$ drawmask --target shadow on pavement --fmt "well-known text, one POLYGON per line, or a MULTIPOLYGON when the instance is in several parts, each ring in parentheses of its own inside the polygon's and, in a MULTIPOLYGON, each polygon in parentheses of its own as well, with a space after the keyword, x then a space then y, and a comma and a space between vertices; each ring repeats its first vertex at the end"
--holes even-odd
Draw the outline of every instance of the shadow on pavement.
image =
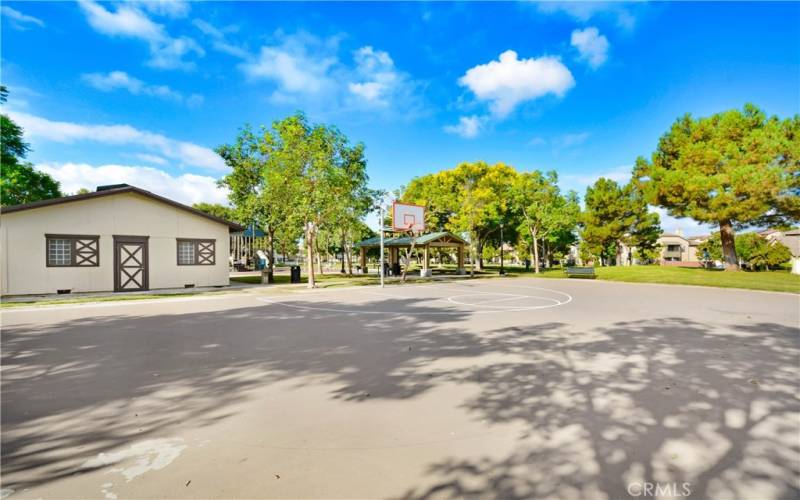
MULTIPOLYGON (((205 426, 235 414, 237 404, 248 400, 255 389, 280 380, 305 384, 310 377, 336 385, 330 397, 363 405, 379 399, 410 399, 442 383, 476 384, 479 395, 463 402, 463 410, 491 423, 524 423, 517 451, 506 457, 487 456, 474 460, 456 457, 431 465, 420 486, 404 493, 406 498, 454 498, 466 496, 517 498, 627 498, 626 486, 633 481, 689 482, 694 497, 747 497, 755 491, 774 498, 797 497, 800 471, 800 401, 798 397, 799 329, 768 323, 745 327, 704 325, 679 318, 657 318, 580 332, 558 322, 480 332, 471 327, 469 313, 457 318, 423 315, 438 310, 417 299, 390 299, 369 303, 374 309, 407 310, 413 317, 293 311, 276 304, 212 312, 133 317, 91 317, 46 327, 19 326, 4 328, 2 340, 2 454, 4 487, 27 488, 85 471, 85 458, 183 426, 205 426), (434 360, 448 357, 467 358, 461 365, 432 375, 424 370, 434 360), (467 361, 489 354, 504 354, 502 362, 486 365, 467 361)), ((317 302, 308 306, 334 308, 337 303, 317 302)))

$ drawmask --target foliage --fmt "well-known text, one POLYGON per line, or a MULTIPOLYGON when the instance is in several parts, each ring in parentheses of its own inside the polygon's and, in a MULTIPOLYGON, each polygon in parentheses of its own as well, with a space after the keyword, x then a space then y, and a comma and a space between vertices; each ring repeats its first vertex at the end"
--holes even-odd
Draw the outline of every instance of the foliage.
POLYGON ((778 241, 770 242, 756 233, 752 232, 740 235, 736 239, 736 247, 737 255, 742 262, 748 263, 751 268, 756 270, 764 268, 767 269, 776 267, 790 260, 791 258, 791 252, 785 245, 778 241))
POLYGON ((539 247, 539 240, 547 239, 554 243, 559 243, 562 248, 570 240, 574 241, 573 231, 577 223, 580 210, 577 196, 573 191, 562 197, 559 189, 557 173, 553 171, 544 174, 539 171, 519 173, 514 178, 509 191, 512 205, 519 215, 519 228, 530 244, 534 270, 538 273, 540 268, 539 247))
POLYGON ((587 188, 584 211, 581 218, 583 228, 581 236, 586 243, 587 250, 607 262, 615 259, 620 266, 619 255, 622 244, 648 250, 654 249, 661 231, 658 214, 650 213, 641 192, 632 183, 622 187, 612 180, 601 177, 595 184, 587 188))
MULTIPOLYGON (((0 200, 3 206, 22 204, 47 199, 61 197, 59 183, 46 173, 36 171, 30 163, 23 161, 30 150, 29 145, 24 142, 22 129, 5 114, 0 114, 0 200)), ((0 86, 0 102, 6 102, 7 92, 6 86, 0 86)))
POLYGON ((192 207, 213 216, 229 221, 235 221, 237 220, 234 209, 224 205, 205 202, 199 202, 192 205, 192 207))
POLYGON ((253 220, 268 233, 272 263, 277 233, 290 240, 302 233, 307 252, 307 263, 309 267, 309 287, 314 287, 314 264, 318 248, 328 247, 341 236, 352 241, 352 234, 344 228, 360 223, 360 219, 371 209, 373 193, 367 187, 366 161, 362 144, 351 145, 343 134, 335 128, 323 125, 311 125, 301 112, 281 120, 275 121, 269 129, 262 127, 257 135, 248 127, 243 128, 234 144, 221 146, 216 150, 233 170, 220 182, 231 190, 230 198, 241 220, 253 220), (315 241, 320 234, 324 241, 315 241))
POLYGON ((698 120, 687 114, 677 120, 659 142, 649 161, 641 157, 637 159, 634 174, 635 181, 644 191, 648 202, 668 209, 671 216, 688 216, 702 222, 712 222, 720 225, 724 258, 728 267, 735 270, 737 263, 733 229, 749 225, 781 221, 797 221, 800 216, 800 115, 784 120, 768 116, 754 105, 748 104, 741 110, 731 110, 698 120))
POLYGON ((720 234, 719 232, 713 232, 707 240, 699 244, 697 248, 697 254, 699 259, 704 260, 707 254, 709 260, 718 261, 722 261, 722 248, 720 234))

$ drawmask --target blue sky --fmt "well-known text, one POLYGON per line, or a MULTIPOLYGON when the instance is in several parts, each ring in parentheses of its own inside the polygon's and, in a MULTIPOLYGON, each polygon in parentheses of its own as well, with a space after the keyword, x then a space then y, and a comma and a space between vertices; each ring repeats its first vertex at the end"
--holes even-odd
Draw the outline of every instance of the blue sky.
MULTIPOLYGON (((651 153, 660 135, 685 111, 700 116, 752 103, 784 118, 800 111, 800 3, 657 2, 613 3, 380 3, 152 2, 104 3, 86 2, 3 2, 2 16, 2 80, 12 93, 4 110, 24 126, 34 151, 29 160, 61 181, 66 191, 105 183, 128 182, 183 201, 223 201, 225 194, 213 185, 225 168, 210 149, 234 138, 241 124, 262 125, 302 109, 312 121, 335 124, 354 141, 365 142, 372 186, 393 190, 413 177, 473 160, 502 161, 521 169, 557 169, 563 187, 580 191, 602 174, 624 182, 637 155, 651 153)), ((699 230, 693 222, 665 220, 664 229, 699 230)))

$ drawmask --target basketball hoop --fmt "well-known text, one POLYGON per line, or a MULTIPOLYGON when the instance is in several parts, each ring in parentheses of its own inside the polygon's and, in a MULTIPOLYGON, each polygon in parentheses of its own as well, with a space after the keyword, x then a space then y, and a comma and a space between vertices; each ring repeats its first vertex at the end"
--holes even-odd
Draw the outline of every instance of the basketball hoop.
POLYGON ((395 201, 392 206, 392 225, 394 231, 420 233, 425 230, 425 220, 424 216, 425 208, 420 205, 397 202, 395 201))

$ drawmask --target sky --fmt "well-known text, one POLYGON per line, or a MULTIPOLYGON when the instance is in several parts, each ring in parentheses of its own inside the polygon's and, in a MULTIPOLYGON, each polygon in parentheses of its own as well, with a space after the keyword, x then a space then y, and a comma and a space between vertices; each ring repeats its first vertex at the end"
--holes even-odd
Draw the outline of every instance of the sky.
MULTIPOLYGON (((768 113, 784 117, 800 113, 800 3, 694 2, 507 2, 304 3, 163 1, 104 3, 86 0, 77 2, 3 2, 1 9, 0 81, 11 91, 3 110, 22 126, 32 149, 28 160, 60 181, 65 192, 123 181, 188 204, 200 201, 227 203, 226 194, 215 182, 227 169, 212 149, 235 140, 239 127, 267 125, 300 109, 312 122, 335 125, 353 141, 365 143, 371 187, 393 191, 417 176, 453 167, 464 161, 504 162, 522 170, 557 170, 562 188, 583 191, 601 175, 625 183, 637 155, 650 156, 659 138, 680 115, 705 116, 753 102, 768 113)), ((708 231, 691 220, 671 218, 661 211, 663 229, 696 234, 708 231)))

